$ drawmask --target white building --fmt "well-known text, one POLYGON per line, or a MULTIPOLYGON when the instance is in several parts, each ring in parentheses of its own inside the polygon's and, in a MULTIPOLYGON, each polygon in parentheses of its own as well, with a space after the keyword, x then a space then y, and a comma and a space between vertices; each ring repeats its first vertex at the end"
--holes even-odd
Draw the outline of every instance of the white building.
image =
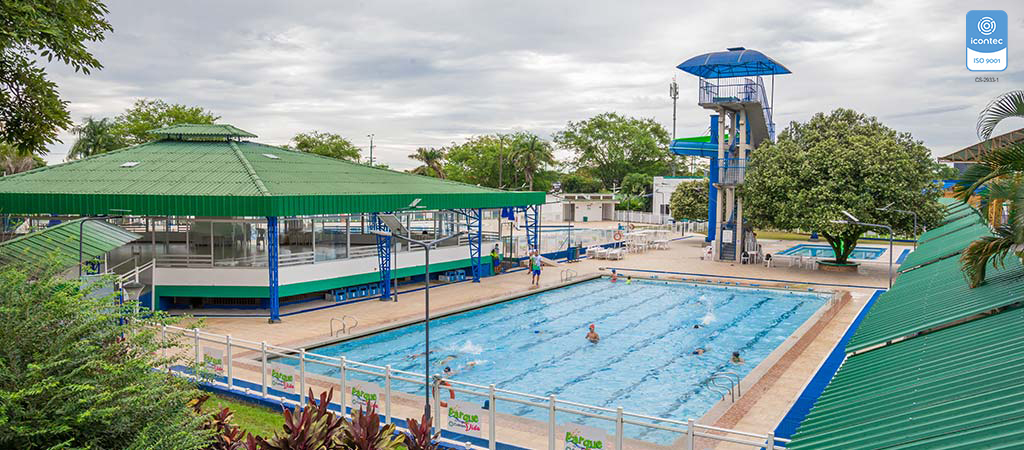
POLYGON ((541 211, 542 221, 546 223, 559 222, 589 222, 614 220, 616 202, 613 195, 609 193, 577 193, 573 194, 562 194, 556 195, 548 194, 545 204, 541 211))
POLYGON ((675 177, 670 176, 666 177, 653 177, 652 202, 652 214, 656 223, 668 223, 671 219, 669 204, 671 195, 680 184, 686 182, 698 182, 703 180, 704 176, 681 176, 675 177))

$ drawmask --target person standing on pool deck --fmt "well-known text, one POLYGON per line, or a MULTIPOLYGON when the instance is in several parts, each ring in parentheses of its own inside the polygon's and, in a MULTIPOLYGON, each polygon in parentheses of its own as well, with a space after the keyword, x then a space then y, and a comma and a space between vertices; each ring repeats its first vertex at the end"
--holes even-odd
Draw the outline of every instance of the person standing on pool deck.
POLYGON ((541 273, 541 266, 540 257, 537 251, 533 249, 533 254, 530 262, 531 266, 532 278, 532 285, 539 286, 539 281, 541 273))
POLYGON ((596 333, 594 324, 590 324, 589 328, 589 332, 587 333, 586 338, 590 342, 595 344, 599 342, 600 336, 596 333))

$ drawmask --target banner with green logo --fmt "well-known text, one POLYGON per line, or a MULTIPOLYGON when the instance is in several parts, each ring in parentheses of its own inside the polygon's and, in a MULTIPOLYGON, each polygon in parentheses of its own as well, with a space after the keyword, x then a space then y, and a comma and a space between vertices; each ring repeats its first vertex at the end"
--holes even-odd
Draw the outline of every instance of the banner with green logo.
POLYGON ((287 393, 294 393, 296 389, 297 375, 294 369, 289 366, 275 364, 268 367, 269 373, 270 387, 287 393))
POLYGON ((563 444, 562 448, 566 450, 592 450, 596 449, 605 450, 613 448, 613 445, 606 432, 600 429, 576 424, 563 424, 560 430, 560 434, 563 444))
POLYGON ((442 423, 446 423, 446 428, 450 431, 456 432, 473 436, 481 436, 481 418, 483 415, 483 409, 473 403, 455 400, 449 400, 446 420, 442 423))
POLYGON ((383 399, 381 389, 378 384, 364 381, 352 380, 348 380, 346 386, 348 390, 349 404, 353 410, 358 409, 364 409, 369 403, 373 408, 377 408, 383 399))

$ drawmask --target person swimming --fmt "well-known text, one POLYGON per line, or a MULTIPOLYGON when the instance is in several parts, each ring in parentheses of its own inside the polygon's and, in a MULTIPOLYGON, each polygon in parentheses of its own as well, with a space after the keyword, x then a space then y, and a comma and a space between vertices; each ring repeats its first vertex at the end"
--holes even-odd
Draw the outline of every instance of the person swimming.
POLYGON ((698 324, 694 324, 692 328, 694 329, 698 329, 702 328, 702 325, 698 324))
POLYGON ((449 355, 434 363, 436 364, 434 365, 443 365, 448 363, 458 358, 458 355, 449 355))
MULTIPOLYGON (((422 352, 420 353, 407 355, 406 359, 414 359, 426 355, 426 352, 422 352)), ((431 350, 429 353, 431 354, 436 353, 437 350, 431 350)))
POLYGON ((618 275, 616 270, 614 269, 611 270, 611 274, 610 281, 612 282, 616 282, 618 279, 618 275))
POLYGON ((595 325, 590 323, 589 330, 585 338, 592 343, 597 343, 600 341, 600 337, 595 330, 595 325))
POLYGON ((735 350, 732 354, 731 358, 731 362, 735 364, 744 364, 744 359, 740 356, 740 352, 735 350))
POLYGON ((702 355, 707 351, 705 348, 701 347, 696 349, 692 352, 692 354, 697 355, 702 355))
POLYGON ((632 283, 632 279, 630 275, 627 275, 626 284, 630 284, 632 283))

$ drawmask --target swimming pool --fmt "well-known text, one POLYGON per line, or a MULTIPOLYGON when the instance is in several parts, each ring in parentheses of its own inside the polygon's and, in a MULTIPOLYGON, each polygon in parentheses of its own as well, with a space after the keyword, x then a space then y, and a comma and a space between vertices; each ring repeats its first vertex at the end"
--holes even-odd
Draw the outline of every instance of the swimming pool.
MULTIPOLYGON (((834 258, 835 254, 830 245, 805 244, 800 244, 777 253, 781 255, 797 255, 824 258, 834 258)), ((850 259, 873 260, 878 259, 886 250, 885 248, 873 247, 863 247, 857 246, 850 255, 850 259)))
MULTIPOLYGON (((704 385, 711 373, 729 369, 743 377, 824 304, 827 298, 820 294, 655 281, 611 282, 607 279, 595 279, 431 321, 431 347, 439 350, 430 356, 439 374, 446 365, 456 371, 453 379, 539 395, 554 395, 572 401, 682 420, 701 418, 720 397, 704 385), (592 345, 584 339, 589 324, 594 324, 602 340, 592 345), (740 366, 729 362, 732 351, 740 351, 746 362, 740 366), (707 348, 705 355, 692 355, 695 348, 707 348)), ((318 354, 413 371, 423 371, 423 325, 416 324, 310 350, 318 354)), ((624 432, 631 437, 669 445, 679 435, 629 425, 624 432)), ((500 402, 497 411, 546 421, 547 410, 500 402)), ((564 420, 614 431, 612 423, 569 416, 564 420)), ((309 363, 306 370, 335 378, 339 369, 309 363)), ((392 388, 417 395, 423 388, 407 383, 393 383, 392 388)), ((296 365, 297 360, 283 359, 276 362, 296 365)))

